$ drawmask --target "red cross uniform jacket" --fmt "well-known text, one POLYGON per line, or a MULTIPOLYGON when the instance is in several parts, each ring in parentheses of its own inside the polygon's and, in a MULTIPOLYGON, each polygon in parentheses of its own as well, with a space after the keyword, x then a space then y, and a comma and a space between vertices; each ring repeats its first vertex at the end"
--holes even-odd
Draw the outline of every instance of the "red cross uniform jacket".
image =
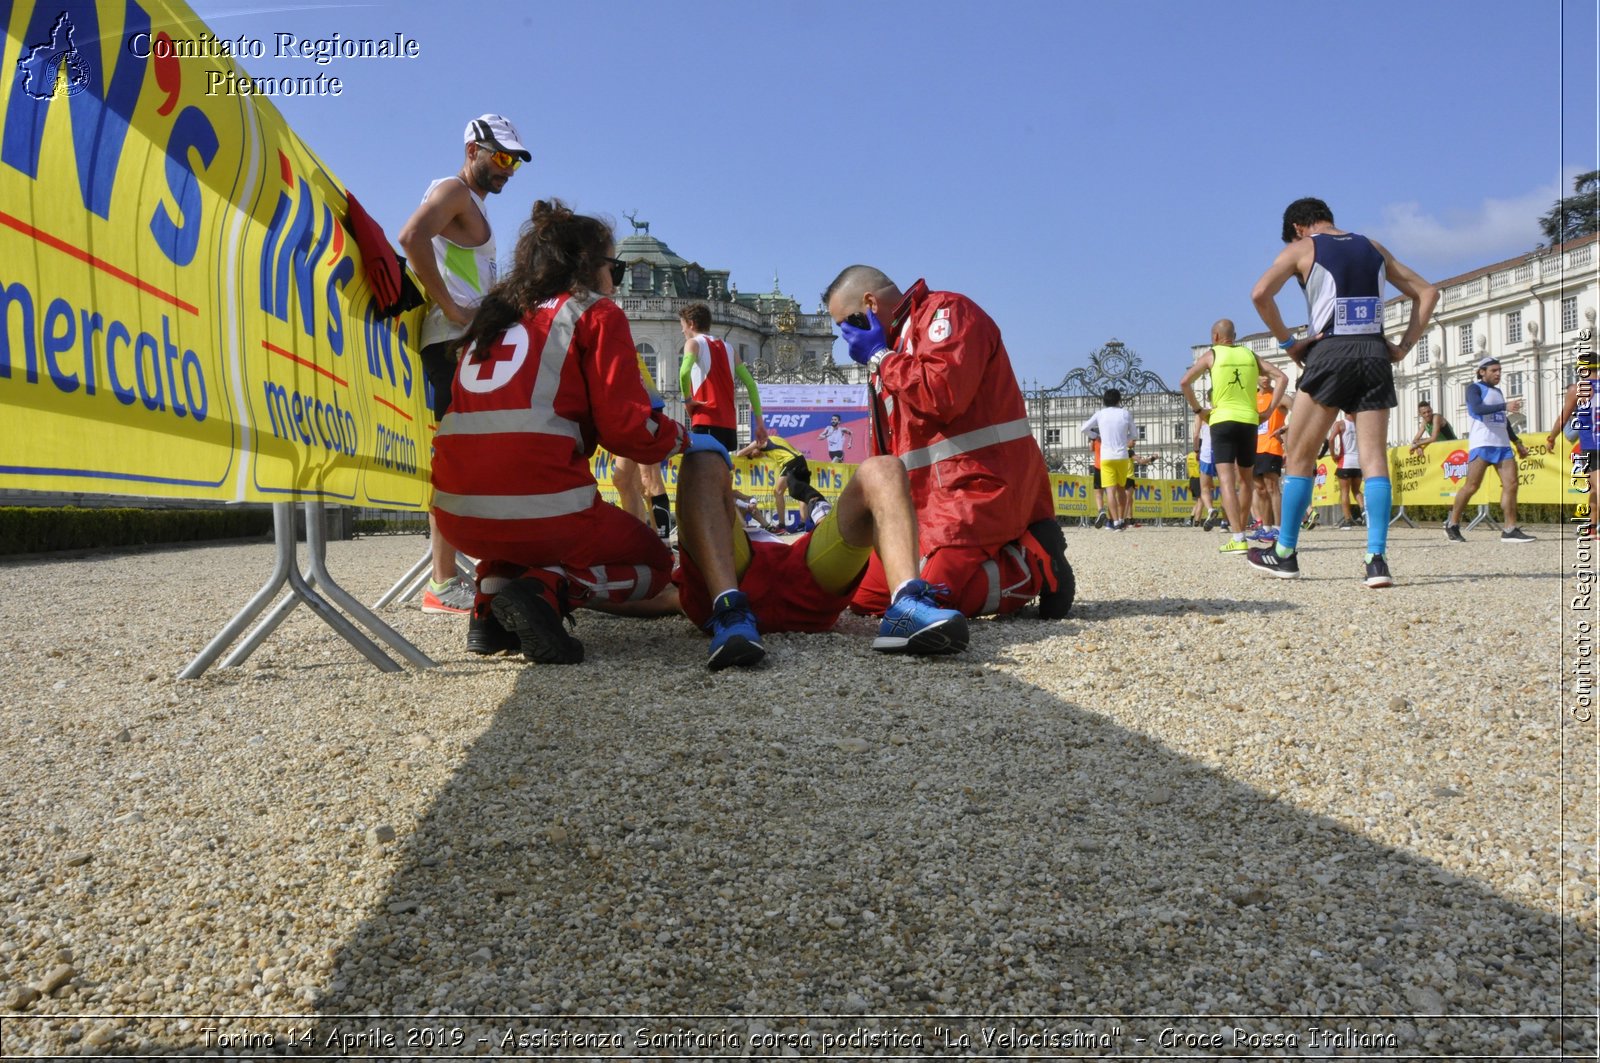
POLYGON ((625 313, 608 298, 585 292, 548 299, 501 335, 484 351, 469 347, 458 364, 450 410, 437 430, 432 468, 436 508, 475 525, 481 539, 519 543, 545 538, 597 503, 600 494, 589 461, 598 445, 647 465, 683 451, 688 436, 684 427, 653 408, 639 371, 633 339, 625 313))
POLYGON ((945 546, 996 547, 1018 538, 1031 522, 1054 516, 1047 470, 1028 421, 1024 401, 997 324, 974 302, 961 294, 930 290, 918 279, 891 320, 893 353, 883 358, 870 383, 874 452, 899 456, 907 468, 919 523, 923 555, 945 546))

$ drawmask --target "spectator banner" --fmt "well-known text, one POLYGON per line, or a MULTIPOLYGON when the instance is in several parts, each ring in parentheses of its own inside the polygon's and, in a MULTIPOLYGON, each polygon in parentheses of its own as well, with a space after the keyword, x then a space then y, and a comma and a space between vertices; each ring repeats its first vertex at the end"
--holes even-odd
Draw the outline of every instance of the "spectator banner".
MULTIPOLYGON (((736 458, 733 463, 732 482, 734 490, 753 497, 763 509, 770 509, 771 496, 783 461, 775 458, 759 459, 736 458)), ((857 465, 828 462, 814 462, 809 460, 812 486, 831 502, 835 502, 854 474, 857 465)), ((620 501, 611 476, 616 458, 602 448, 591 458, 591 467, 604 498, 615 505, 620 501)), ((674 457, 664 464, 663 479, 669 495, 676 496, 680 458, 674 457)), ((791 494, 788 505, 794 505, 791 494)))
POLYGON ((377 318, 357 250, 344 227, 345 191, 264 97, 238 89, 250 79, 227 57, 173 47, 209 37, 208 26, 174 0, 54 0, 1 6, 7 20, 0 99, 0 400, 7 426, 0 448, 0 487, 260 502, 319 498, 367 506, 416 509, 426 505, 430 437, 420 367, 411 345, 417 315, 399 322, 377 318))
MULTIPOLYGON (((1411 506, 1448 506, 1465 479, 1469 462, 1469 449, 1465 440, 1430 443, 1419 455, 1406 448, 1392 448, 1389 453, 1395 504, 1411 506)), ((1518 504, 1551 504, 1574 505, 1587 502, 1586 481, 1571 476, 1573 444, 1558 435, 1556 452, 1547 449, 1543 435, 1531 435, 1523 439, 1529 454, 1518 461, 1518 504)), ((1498 504, 1502 490, 1497 470, 1486 471, 1478 491, 1469 500, 1469 505, 1498 504)))
MULTIPOLYGON (((870 454, 870 428, 866 385, 763 385, 760 390, 763 419, 768 430, 783 436, 816 467, 831 462, 830 445, 837 447, 844 464, 858 464, 870 454), (837 427, 832 423, 834 416, 839 420, 837 427)), ((827 491, 818 483, 818 490, 827 491)))

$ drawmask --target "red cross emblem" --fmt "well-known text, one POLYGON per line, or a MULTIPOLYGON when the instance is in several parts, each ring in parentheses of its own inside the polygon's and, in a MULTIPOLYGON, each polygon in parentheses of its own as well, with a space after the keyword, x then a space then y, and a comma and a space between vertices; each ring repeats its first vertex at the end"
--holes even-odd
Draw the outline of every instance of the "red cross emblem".
POLYGON ((480 381, 487 381, 494 375, 496 363, 507 362, 515 356, 517 349, 516 345, 504 342, 499 342, 489 348, 487 355, 480 359, 474 358, 474 364, 478 367, 476 379, 480 381))

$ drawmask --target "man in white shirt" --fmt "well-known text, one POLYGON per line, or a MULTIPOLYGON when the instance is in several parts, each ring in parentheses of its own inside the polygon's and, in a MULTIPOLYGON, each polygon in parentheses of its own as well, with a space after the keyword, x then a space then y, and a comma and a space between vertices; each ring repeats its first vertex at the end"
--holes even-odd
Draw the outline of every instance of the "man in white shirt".
POLYGON ((850 429, 842 426, 838 414, 831 416, 830 424, 818 433, 818 438, 826 439, 826 445, 829 455, 829 460, 836 463, 844 461, 846 447, 853 441, 853 435, 850 429))
POLYGON ((1133 475, 1131 445, 1138 432, 1130 412, 1121 407, 1121 391, 1111 387, 1103 394, 1105 406, 1084 422, 1080 430, 1086 434, 1097 431, 1100 436, 1101 479, 1111 520, 1109 526, 1114 531, 1126 530, 1131 516, 1131 496, 1126 486, 1133 475))

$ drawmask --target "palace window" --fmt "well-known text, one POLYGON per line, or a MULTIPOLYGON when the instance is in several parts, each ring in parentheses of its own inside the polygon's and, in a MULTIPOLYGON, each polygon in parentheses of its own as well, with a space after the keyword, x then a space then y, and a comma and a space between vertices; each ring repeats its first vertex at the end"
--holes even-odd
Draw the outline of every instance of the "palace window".
POLYGON ((1508 344, 1516 344, 1522 342, 1522 333, 1521 310, 1513 310, 1506 315, 1506 340, 1508 344))
POLYGON ((1475 351, 1472 323, 1467 323, 1459 326, 1458 332, 1460 351, 1463 356, 1471 356, 1475 351))
POLYGON ((1045 442, 1047 446, 1058 446, 1061 442, 1061 428, 1047 428, 1045 431, 1045 442))
POLYGON ((1520 397, 1524 394, 1524 378, 1525 374, 1521 371, 1505 373, 1504 381, 1505 385, 1505 393, 1509 399, 1520 397))
POLYGON ((1191 438, 1188 426, 1182 423, 1173 423, 1173 441, 1178 442, 1185 442, 1191 438))
POLYGON ((1429 337, 1425 333, 1418 341, 1414 349, 1417 365, 1427 365, 1430 361, 1430 356, 1429 337))
POLYGON ((1560 304, 1561 328, 1563 332, 1574 331, 1577 327, 1577 319, 1576 296, 1570 296, 1562 299, 1560 304))
POLYGON ((631 268, 630 291, 634 294, 649 294, 653 292, 653 273, 651 265, 643 260, 633 264, 631 268))
POLYGON ((1431 388, 1419 388, 1417 392, 1417 400, 1418 404, 1427 403, 1431 408, 1432 404, 1432 395, 1431 388))
POLYGON ((652 379, 659 382, 658 357, 653 345, 647 342, 642 342, 636 345, 636 351, 641 358, 652 379))

